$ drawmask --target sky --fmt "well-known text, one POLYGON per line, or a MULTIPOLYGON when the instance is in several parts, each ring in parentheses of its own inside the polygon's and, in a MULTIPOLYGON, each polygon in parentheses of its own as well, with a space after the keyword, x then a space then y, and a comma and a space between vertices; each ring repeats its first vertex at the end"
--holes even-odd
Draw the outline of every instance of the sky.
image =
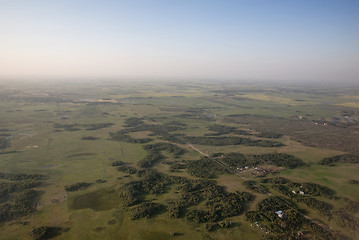
POLYGON ((42 78, 46 79, 73 78, 141 78, 176 79, 224 79, 259 80, 359 82, 359 0, 238 0, 234 1, 228 0, 98 0, 0 0, 0 78, 42 78))

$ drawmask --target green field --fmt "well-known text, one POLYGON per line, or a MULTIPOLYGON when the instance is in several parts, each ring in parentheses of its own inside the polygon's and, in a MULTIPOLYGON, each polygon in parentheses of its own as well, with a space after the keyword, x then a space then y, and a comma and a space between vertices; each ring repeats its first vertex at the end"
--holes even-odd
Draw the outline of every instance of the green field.
MULTIPOLYGON (((314 208, 298 201, 294 210, 323 225, 337 239, 358 239, 359 219, 359 117, 357 88, 329 88, 269 85, 250 85, 234 82, 213 83, 195 82, 99 82, 53 83, 36 82, 30 83, 2 82, 0 86, 0 194, 0 239, 7 239, 229 239, 262 239, 268 235, 277 235, 274 229, 268 233, 247 219, 246 212, 256 210, 259 203, 270 195, 256 191, 245 185, 244 181, 252 181, 269 191, 271 195, 290 199, 295 202, 296 196, 291 196, 262 180, 280 176, 288 179, 290 183, 281 184, 292 191, 294 184, 314 183, 328 188, 336 192, 330 197, 313 193, 306 196, 329 204, 331 217, 324 216, 314 208), (183 206, 183 211, 178 218, 169 217, 168 208, 174 200, 182 199, 184 186, 210 179, 215 186, 224 187, 224 194, 250 192, 252 199, 244 203, 240 212, 206 221, 191 220, 188 215, 192 210, 207 211, 217 199, 202 193, 201 198, 196 204, 183 206), (179 177, 185 182, 160 183, 146 191, 137 186, 135 197, 139 201, 127 206, 120 189, 143 180, 152 171, 161 173, 162 178, 179 177), (162 207, 146 216, 131 220, 132 213, 136 207, 148 203, 158 204, 162 207), (350 162, 338 161, 329 166, 319 164, 322 159, 349 153, 355 160, 350 162), (269 156, 288 156, 301 160, 303 164, 293 167, 276 159, 264 159, 269 156), (240 153, 247 157, 246 164, 225 162, 223 158, 231 153, 240 153), (19 198, 29 189, 37 193, 25 210, 19 198), (347 207, 349 200, 354 207, 348 213, 346 223, 336 217, 337 212, 347 207), (33 230, 43 226, 48 228, 41 238, 33 230), (40 178, 33 180, 30 175, 20 180, 22 174, 37 174, 40 178), (231 221, 230 228, 218 227, 226 220, 231 221), (197 169, 191 172, 190 164, 197 164, 197 169), (260 175, 258 168, 269 170, 260 175), (210 165, 200 165, 209 160, 210 165), (118 133, 117 139, 110 134, 118 133), (68 190, 71 185, 76 190, 68 190)), ((331 239, 316 234, 306 223, 302 228, 308 232, 304 239, 331 239)), ((293 228, 290 233, 295 234, 300 230, 293 228)))

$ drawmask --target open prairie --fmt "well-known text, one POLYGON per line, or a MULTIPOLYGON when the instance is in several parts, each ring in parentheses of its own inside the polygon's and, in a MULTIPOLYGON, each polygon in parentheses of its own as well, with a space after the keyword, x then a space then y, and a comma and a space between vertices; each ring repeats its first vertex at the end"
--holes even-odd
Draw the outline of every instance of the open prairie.
POLYGON ((283 86, 278 84, 249 84, 233 82, 107 82, 48 83, 41 82, 23 83, 0 83, 0 239, 234 239, 287 239, 304 232, 303 239, 359 239, 359 232, 359 108, 358 87, 283 86), (279 210, 284 212, 284 218, 275 215, 279 210))

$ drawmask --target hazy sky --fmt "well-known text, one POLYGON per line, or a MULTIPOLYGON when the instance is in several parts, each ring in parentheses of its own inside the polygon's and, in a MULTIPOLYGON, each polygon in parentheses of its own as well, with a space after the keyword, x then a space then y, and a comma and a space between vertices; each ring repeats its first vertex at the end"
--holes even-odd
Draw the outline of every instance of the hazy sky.
POLYGON ((341 0, 249 0, 245 1, 205 0, 130 0, 126 1, 94 0, 0 0, 0 77, 54 77, 58 78, 79 77, 112 77, 191 78, 301 80, 359 81, 359 0, 341 0))

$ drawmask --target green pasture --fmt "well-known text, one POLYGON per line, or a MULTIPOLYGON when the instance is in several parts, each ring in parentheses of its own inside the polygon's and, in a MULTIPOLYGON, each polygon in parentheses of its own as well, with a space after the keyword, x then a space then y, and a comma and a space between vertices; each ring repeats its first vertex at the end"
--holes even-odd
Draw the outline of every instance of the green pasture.
MULTIPOLYGON (((128 166, 137 167, 137 162, 147 156, 142 144, 130 143, 109 140, 109 133, 125 129, 125 119, 132 117, 144 118, 146 124, 163 124, 174 121, 186 124, 183 129, 171 133, 199 136, 212 133, 207 127, 217 124, 235 127, 254 133, 264 130, 285 134, 279 139, 262 139, 282 142, 285 146, 271 148, 236 145, 218 146, 192 145, 206 154, 236 152, 245 154, 288 153, 303 160, 309 165, 294 169, 283 169, 275 176, 281 176, 297 182, 312 182, 334 189, 339 199, 326 200, 338 210, 345 202, 344 197, 359 203, 359 184, 350 184, 350 180, 358 180, 359 164, 341 164, 334 166, 324 166, 317 164, 321 159, 343 154, 350 150, 358 150, 353 140, 351 144, 341 143, 350 136, 354 140, 357 131, 358 97, 353 89, 314 88, 239 84, 234 82, 218 83, 189 82, 147 83, 138 84, 129 81, 124 83, 108 82, 75 83, 64 85, 53 83, 31 84, 9 83, 4 85, 0 92, 0 129, 9 134, 11 146, 0 150, 0 172, 11 173, 39 173, 49 177, 36 189, 42 193, 35 212, 23 217, 0 223, 0 239, 30 239, 31 228, 47 225, 64 229, 55 239, 137 239, 141 240, 180 239, 262 239, 263 231, 246 221, 243 214, 232 218, 233 227, 209 232, 200 224, 181 218, 170 218, 166 211, 160 212, 153 217, 130 221, 126 208, 121 203, 118 190, 123 184, 136 180, 137 176, 121 172, 111 165, 114 161, 123 161, 128 166), (342 117, 346 114, 352 114, 352 126, 315 126, 315 121, 329 121, 335 117, 342 117), (228 121, 228 115, 246 114, 260 117, 248 122, 228 121), (92 183, 88 188, 72 192, 65 192, 65 186, 80 182, 92 183), (112 123, 113 125, 95 130, 86 130, 86 124, 95 124, 112 123), (73 131, 54 127, 54 124, 67 125, 75 124, 77 130, 73 131), (101 103, 92 101, 105 98, 116 100, 116 103, 101 103), (302 116, 305 122, 299 124, 291 119, 302 116), (319 145, 329 137, 333 137, 327 145, 319 145), (98 140, 81 140, 90 136, 98 140), (313 144, 305 136, 311 136, 313 144)), ((196 160, 203 156, 185 144, 176 144, 187 151, 179 157, 163 151, 164 159, 155 163, 152 168, 164 174, 196 179, 185 170, 170 173, 169 166, 162 161, 196 160)), ((221 174, 215 180, 217 184, 225 187, 228 192, 247 191, 241 178, 232 174, 221 174)), ((174 185, 160 195, 147 194, 142 198, 166 205, 179 194, 174 185)), ((148 144, 165 141, 159 136, 153 136, 151 131, 129 132, 132 138, 153 138, 148 144)), ((305 206, 299 205, 308 211, 309 216, 319 219, 334 229, 344 231, 334 223, 325 219, 319 214, 305 206)), ((251 192, 256 197, 246 206, 246 210, 252 210, 267 195, 251 192)), ((356 238, 355 234, 349 233, 349 237, 356 238)), ((255 136, 242 136, 255 139, 255 136)), ((251 176, 251 180, 259 180, 251 176)))

